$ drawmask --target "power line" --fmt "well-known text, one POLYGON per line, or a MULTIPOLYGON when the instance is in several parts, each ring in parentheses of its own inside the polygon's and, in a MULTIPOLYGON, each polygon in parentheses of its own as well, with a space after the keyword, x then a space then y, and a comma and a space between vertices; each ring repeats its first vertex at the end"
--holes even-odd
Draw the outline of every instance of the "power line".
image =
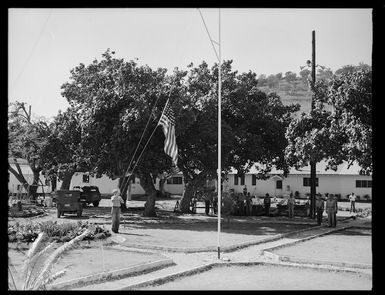
POLYGON ((12 86, 16 86, 17 83, 19 79, 24 72, 25 69, 37 46, 44 31, 50 17, 52 13, 52 9, 50 9, 50 11, 43 26, 40 31, 39 35, 28 57, 21 70, 12 86))

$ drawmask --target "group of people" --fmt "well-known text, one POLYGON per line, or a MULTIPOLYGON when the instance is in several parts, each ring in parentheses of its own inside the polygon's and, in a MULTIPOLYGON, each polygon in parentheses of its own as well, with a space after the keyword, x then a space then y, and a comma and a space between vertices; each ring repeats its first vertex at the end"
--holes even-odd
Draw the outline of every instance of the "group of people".
POLYGON ((217 213, 218 200, 217 197, 213 197, 209 194, 205 195, 205 214, 208 215, 209 215, 210 207, 211 207, 214 214, 218 214, 217 213))
POLYGON ((316 197, 315 207, 316 209, 317 225, 321 225, 324 208, 325 206, 325 210, 327 214, 328 226, 329 227, 336 227, 337 221, 337 217, 336 217, 338 210, 338 206, 337 197, 334 196, 330 194, 326 193, 325 195, 327 200, 326 201, 326 207, 325 202, 321 195, 319 193, 316 197))
MULTIPOLYGON (((336 227, 337 221, 338 203, 337 198, 331 194, 325 193, 326 200, 326 204, 320 193, 316 195, 316 200, 315 205, 317 222, 318 226, 322 224, 323 213, 325 209, 327 214, 328 226, 331 227, 336 227)), ((112 206, 111 212, 112 218, 112 230, 114 233, 118 233, 119 229, 121 206, 124 202, 123 198, 120 195, 120 190, 115 188, 112 192, 113 194, 111 198, 112 206)), ((205 199, 205 211, 206 215, 209 215, 210 206, 212 207, 215 215, 217 210, 217 198, 207 197, 205 199)), ((245 215, 251 215, 252 199, 245 186, 243 192, 245 199, 245 215)), ((292 192, 287 202, 289 218, 293 218, 294 214, 295 198, 292 192)), ((271 198, 267 192, 263 200, 264 206, 265 216, 269 216, 271 202, 271 198)), ((350 212, 356 212, 355 205, 356 197, 353 192, 349 197, 350 203, 350 212)))

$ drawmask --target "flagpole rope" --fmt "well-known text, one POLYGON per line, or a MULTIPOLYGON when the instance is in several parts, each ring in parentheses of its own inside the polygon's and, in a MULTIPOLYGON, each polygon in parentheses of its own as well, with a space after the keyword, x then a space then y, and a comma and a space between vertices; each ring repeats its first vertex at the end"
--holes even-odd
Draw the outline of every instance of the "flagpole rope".
POLYGON ((202 14, 199 8, 198 9, 198 10, 202 19, 203 22, 208 35, 210 41, 213 47, 213 49, 215 53, 218 60, 219 62, 220 60, 220 59, 213 43, 213 42, 218 43, 214 41, 213 41, 210 34, 204 19, 202 14))
MULTIPOLYGON (((125 177, 125 176, 129 170, 130 167, 138 149, 144 134, 147 128, 149 122, 151 118, 151 115, 150 116, 148 120, 144 131, 143 131, 141 139, 137 146, 136 150, 125 173, 123 181, 120 187, 121 192, 123 192, 129 182, 129 178, 127 181, 125 177)), ((159 120, 158 122, 150 136, 145 145, 141 153, 138 158, 135 162, 135 165, 131 172, 131 176, 132 175, 144 151, 152 137, 155 132, 155 131, 159 124, 159 120)), ((166 107, 169 101, 173 87, 171 86, 166 104, 166 107)), ((159 96, 156 101, 153 108, 152 107, 151 114, 152 114, 153 111, 157 102, 158 101, 160 96, 159 96)), ((162 114, 163 114, 165 108, 164 107, 162 114)))
MULTIPOLYGON (((158 101, 160 96, 158 96, 155 102, 153 107, 152 107, 150 115, 145 127, 144 131, 142 133, 139 143, 138 143, 135 151, 125 172, 123 176, 124 178, 122 185, 120 186, 122 186, 125 181, 125 177, 130 168, 134 158, 137 152, 142 141, 144 135, 147 129, 149 122, 150 122, 152 113, 158 101)), ((121 191, 122 193, 121 187, 120 188, 119 188, 121 191)))

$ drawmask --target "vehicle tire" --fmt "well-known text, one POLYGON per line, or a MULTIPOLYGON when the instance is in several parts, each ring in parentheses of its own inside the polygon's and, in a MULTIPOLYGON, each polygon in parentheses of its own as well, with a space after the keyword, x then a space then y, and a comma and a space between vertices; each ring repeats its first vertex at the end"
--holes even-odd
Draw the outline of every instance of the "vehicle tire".
POLYGON ((57 212, 57 217, 60 218, 62 212, 58 209, 57 212))
POLYGON ((93 206, 96 207, 100 206, 99 205, 99 202, 101 201, 95 201, 94 203, 93 201, 93 206))

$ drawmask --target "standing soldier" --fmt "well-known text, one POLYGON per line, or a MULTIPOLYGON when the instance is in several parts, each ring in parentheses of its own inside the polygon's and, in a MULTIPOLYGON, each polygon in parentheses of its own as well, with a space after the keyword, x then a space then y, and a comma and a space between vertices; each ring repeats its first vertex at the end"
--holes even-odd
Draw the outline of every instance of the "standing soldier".
POLYGON ((250 216, 251 214, 251 198, 250 193, 247 193, 246 198, 246 216, 250 216))
POLYGON ((334 219, 334 227, 336 227, 337 221, 337 215, 336 217, 338 210, 338 198, 336 194, 334 197, 335 204, 334 219))
POLYGON ((124 202, 124 201, 120 195, 120 191, 119 189, 115 189, 112 191, 113 195, 111 198, 112 206, 111 212, 112 216, 112 230, 114 233, 118 233, 119 231, 120 218, 121 204, 125 203, 124 202))
POLYGON ((336 227, 336 216, 337 206, 336 201, 332 195, 330 193, 328 196, 328 199, 326 203, 326 212, 328 215, 328 227, 336 227))
POLYGON ((212 205, 214 213, 215 214, 217 214, 218 198, 216 196, 212 198, 212 205))
POLYGON ((317 218, 317 224, 320 225, 321 225, 322 221, 322 217, 324 209, 324 201, 319 193, 316 197, 316 203, 315 203, 317 218))
POLYGON ((204 195, 205 205, 205 211, 206 215, 209 215, 210 205, 211 200, 209 199, 211 199, 210 196, 211 196, 210 193, 206 192, 204 195))
POLYGON ((271 202, 270 197, 268 193, 267 192, 264 198, 264 203, 265 215, 268 216, 269 216, 270 204, 271 202))
POLYGON ((350 214, 353 211, 354 214, 356 212, 355 208, 355 204, 356 198, 355 193, 354 195, 353 191, 349 197, 351 207, 350 205, 350 214))
POLYGON ((287 203, 288 207, 288 212, 289 218, 293 218, 294 216, 294 211, 295 199, 292 192, 291 194, 290 192, 290 196, 287 203))

